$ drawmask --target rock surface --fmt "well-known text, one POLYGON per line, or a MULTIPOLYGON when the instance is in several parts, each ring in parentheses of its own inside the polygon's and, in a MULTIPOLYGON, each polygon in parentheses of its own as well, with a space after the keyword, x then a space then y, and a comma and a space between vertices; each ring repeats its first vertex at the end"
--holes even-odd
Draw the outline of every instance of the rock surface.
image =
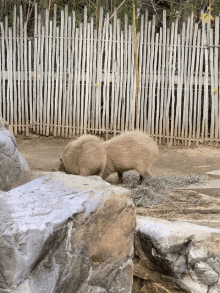
POLYGON ((11 132, 7 130, 8 126, 7 122, 0 117, 0 190, 7 191, 13 188, 26 183, 32 179, 30 173, 29 168, 25 160, 19 152, 16 147, 17 146, 15 137, 11 132))
POLYGON ((215 229, 184 222, 170 222, 165 220, 146 217, 138 217, 135 236, 135 245, 134 274, 136 278, 143 279, 148 281, 144 286, 150 285, 155 287, 154 291, 148 286, 145 291, 142 287, 140 292, 181 292, 201 293, 220 292, 220 280, 219 276, 220 270, 220 229, 215 229), (157 286, 161 287, 160 291, 157 291, 157 286))
POLYGON ((219 178, 220 178, 220 170, 216 170, 212 171, 206 172, 207 175, 213 176, 219 178))
POLYGON ((114 293, 118 292, 127 293, 131 292, 133 277, 133 240, 135 225, 135 212, 133 203, 129 196, 129 191, 123 188, 113 187, 98 177, 89 178, 71 175, 55 171, 19 187, 13 189, 7 192, 0 193, 0 292, 33 293, 88 293, 114 293))

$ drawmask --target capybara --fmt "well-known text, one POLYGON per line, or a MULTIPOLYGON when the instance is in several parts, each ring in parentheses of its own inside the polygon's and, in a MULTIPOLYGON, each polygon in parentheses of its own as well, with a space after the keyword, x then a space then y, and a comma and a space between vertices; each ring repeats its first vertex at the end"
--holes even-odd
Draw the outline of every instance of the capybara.
POLYGON ((104 145, 102 139, 92 135, 84 135, 69 143, 66 147, 63 155, 61 159, 60 158, 60 163, 59 170, 68 173, 66 174, 71 174, 84 176, 97 175, 101 176, 104 170, 106 162, 106 155, 104 145))
POLYGON ((158 147, 156 143, 144 132, 135 130, 135 131, 128 132, 115 137, 105 142, 104 143, 106 151, 107 159, 105 169, 102 175, 102 179, 106 179, 111 173, 116 172, 118 173, 118 178, 120 183, 123 183, 123 172, 131 170, 135 170, 139 172, 140 176, 140 183, 150 175, 149 168, 158 155, 158 147))

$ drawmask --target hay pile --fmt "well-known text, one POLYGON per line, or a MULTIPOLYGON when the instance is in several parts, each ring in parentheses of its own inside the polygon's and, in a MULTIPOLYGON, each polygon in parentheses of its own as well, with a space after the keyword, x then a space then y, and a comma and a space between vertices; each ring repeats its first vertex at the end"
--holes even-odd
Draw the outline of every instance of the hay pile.
POLYGON ((187 176, 175 177, 152 177, 145 185, 141 185, 138 183, 139 175, 137 174, 126 174, 124 177, 124 183, 122 186, 127 188, 131 190, 131 195, 136 206, 146 208, 158 205, 166 201, 169 191, 172 190, 188 186, 189 185, 197 183, 206 182, 209 178, 206 176, 201 176, 193 174, 187 176))

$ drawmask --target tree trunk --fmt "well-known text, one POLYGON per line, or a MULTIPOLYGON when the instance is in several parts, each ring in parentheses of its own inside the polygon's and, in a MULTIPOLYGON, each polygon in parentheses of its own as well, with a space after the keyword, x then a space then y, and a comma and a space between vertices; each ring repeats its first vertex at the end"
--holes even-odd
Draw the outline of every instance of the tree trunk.
POLYGON ((112 6, 111 4, 112 0, 105 0, 105 6, 106 12, 111 12, 111 7, 112 9, 111 5, 112 6))
POLYGON ((48 0, 41 0, 38 2, 37 0, 38 6, 38 13, 41 14, 41 20, 43 26, 45 23, 45 10, 48 9, 48 0))

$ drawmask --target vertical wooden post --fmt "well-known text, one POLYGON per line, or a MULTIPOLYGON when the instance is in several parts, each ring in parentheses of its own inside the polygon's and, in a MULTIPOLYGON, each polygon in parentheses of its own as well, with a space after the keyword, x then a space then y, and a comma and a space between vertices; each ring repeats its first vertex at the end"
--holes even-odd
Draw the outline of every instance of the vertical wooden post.
POLYGON ((135 104, 136 110, 135 108, 136 122, 136 128, 137 128, 139 120, 138 102, 138 93, 139 81, 138 64, 138 58, 137 45, 137 41, 136 24, 135 6, 135 0, 133 0, 133 21, 134 37, 134 41, 135 51, 134 49, 135 55, 135 63, 136 81, 136 89, 135 104))

